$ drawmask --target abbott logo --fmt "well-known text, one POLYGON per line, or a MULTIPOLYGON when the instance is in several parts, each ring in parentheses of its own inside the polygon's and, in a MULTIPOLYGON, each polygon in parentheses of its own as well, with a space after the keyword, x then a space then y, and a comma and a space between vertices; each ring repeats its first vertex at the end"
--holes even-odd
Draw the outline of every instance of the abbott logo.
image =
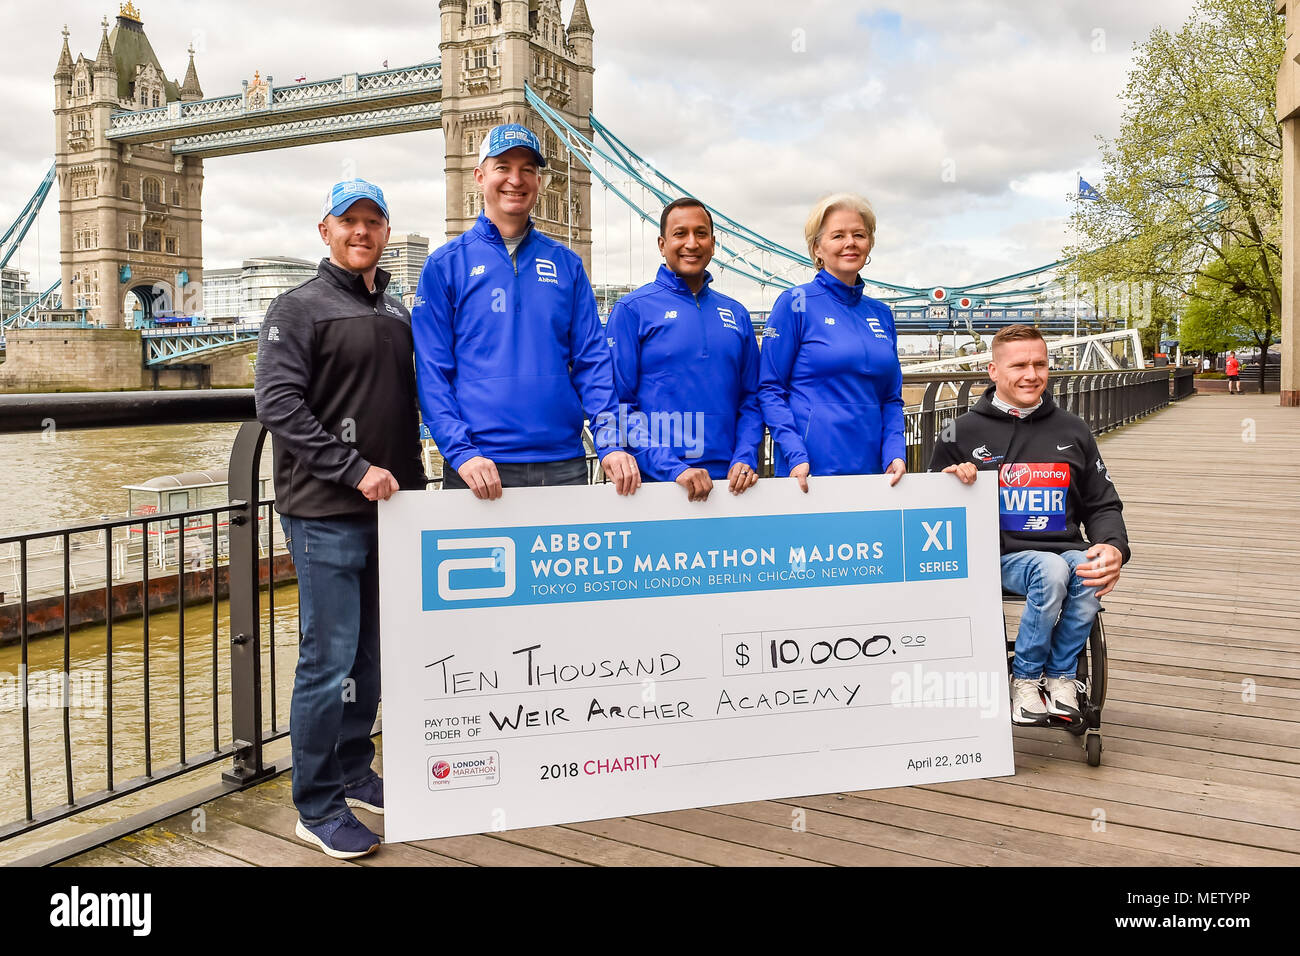
POLYGON ((557 278, 557 269, 554 261, 542 258, 536 260, 535 266, 539 281, 544 282, 558 282, 557 278))
POLYGON ((485 551, 489 553, 466 557, 446 558, 439 563, 437 573, 437 587, 439 599, 446 601, 463 601, 510 597, 514 592, 516 584, 515 559, 515 542, 507 537, 438 539, 437 551, 485 551), (501 584, 486 587, 453 588, 450 578, 453 571, 488 570, 503 574, 501 584))

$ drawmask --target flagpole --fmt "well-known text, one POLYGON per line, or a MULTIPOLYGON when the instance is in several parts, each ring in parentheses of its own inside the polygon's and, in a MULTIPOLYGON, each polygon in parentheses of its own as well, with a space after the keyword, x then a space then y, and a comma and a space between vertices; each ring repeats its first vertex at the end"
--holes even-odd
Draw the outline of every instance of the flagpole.
MULTIPOLYGON (((1078 277, 1077 272, 1074 278, 1074 338, 1078 339, 1079 310, 1078 287, 1078 277)), ((1076 202, 1081 192, 1081 171, 1076 171, 1076 202)), ((1077 344, 1074 349, 1074 370, 1077 371, 1079 362, 1079 352, 1077 344)))

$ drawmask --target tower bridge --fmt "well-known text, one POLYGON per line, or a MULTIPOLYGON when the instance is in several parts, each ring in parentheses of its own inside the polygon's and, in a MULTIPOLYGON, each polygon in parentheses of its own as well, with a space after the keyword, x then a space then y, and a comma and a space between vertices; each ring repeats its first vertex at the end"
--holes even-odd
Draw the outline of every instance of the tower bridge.
POLYGON ((350 73, 326 80, 276 87, 271 76, 254 75, 239 94, 187 102, 178 100, 161 107, 112 114, 106 136, 109 141, 129 145, 171 140, 171 153, 204 158, 441 127, 442 64, 435 62, 365 74, 350 73))
MULTIPOLYGON (((594 30, 584 0, 577 0, 566 24, 558 0, 439 0, 439 59, 377 72, 348 72, 308 83, 279 84, 257 71, 234 93, 205 96, 191 46, 183 79, 169 79, 144 29, 143 14, 131 3, 123 3, 113 25, 105 17, 95 56, 72 55, 67 27, 54 74, 55 158, 53 175, 59 194, 61 311, 35 309, 1 317, 6 327, 24 327, 19 349, 11 343, 0 371, 0 388, 36 383, 41 387, 132 387, 132 382, 49 378, 49 367, 63 365, 59 348, 125 348, 122 336, 93 338, 95 330, 122 329, 127 299, 133 296, 145 321, 164 308, 197 311, 203 279, 202 214, 204 161, 221 156, 438 128, 445 131, 446 235, 456 236, 471 226, 482 206, 472 175, 480 140, 492 126, 513 121, 543 128, 523 93, 527 84, 575 128, 590 131, 594 30), (68 325, 85 326, 85 335, 66 337, 68 325), (60 326, 59 337, 43 335, 43 325, 60 326)), ((534 217, 541 231, 567 242, 591 268, 590 175, 545 136, 548 174, 534 217)), ((160 338, 196 361, 203 358, 202 341, 212 335, 198 329, 160 338)), ((176 359, 138 342, 136 365, 175 364, 176 359)), ((210 351, 229 353, 229 343, 212 341, 210 351)), ((246 351, 256 343, 244 336, 240 346, 246 351)), ((38 213, 45 193, 33 200, 38 213)), ((124 369, 122 360, 104 364, 124 369)))
MULTIPOLYGON (((235 93, 207 98, 201 87, 192 46, 183 81, 169 80, 145 32, 141 13, 130 3, 123 4, 112 30, 104 19, 97 56, 72 58, 66 26, 55 74, 56 174, 60 192, 61 268, 67 308, 84 308, 90 325, 120 328, 126 297, 135 294, 147 319, 163 297, 169 305, 187 303, 202 280, 201 214, 204 160, 214 157, 443 127, 446 141, 447 235, 462 233, 477 217, 480 201, 471 179, 479 141, 491 126, 504 122, 538 123, 522 89, 532 79, 552 109, 580 128, 587 128, 591 102, 593 28, 583 0, 578 1, 566 27, 557 0, 440 0, 440 61, 283 86, 257 72, 235 93)), ((569 165, 550 140, 548 156, 549 181, 536 218, 543 231, 570 242, 590 266, 589 177, 569 165)))

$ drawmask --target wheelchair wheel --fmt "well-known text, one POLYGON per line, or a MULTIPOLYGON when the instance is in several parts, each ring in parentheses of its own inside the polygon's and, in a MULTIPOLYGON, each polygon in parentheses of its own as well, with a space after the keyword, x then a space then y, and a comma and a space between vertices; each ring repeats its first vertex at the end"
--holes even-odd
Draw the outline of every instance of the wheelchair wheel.
POLYGON ((1087 762, 1089 766, 1096 767, 1101 764, 1102 743, 1100 734, 1093 733, 1086 736, 1085 741, 1085 745, 1087 756, 1087 762))
POLYGON ((1106 698, 1107 682, 1107 652, 1102 615, 1098 614, 1095 620, 1089 638, 1088 652, 1090 660, 1091 692, 1090 696, 1093 704, 1099 711, 1103 706, 1106 698))

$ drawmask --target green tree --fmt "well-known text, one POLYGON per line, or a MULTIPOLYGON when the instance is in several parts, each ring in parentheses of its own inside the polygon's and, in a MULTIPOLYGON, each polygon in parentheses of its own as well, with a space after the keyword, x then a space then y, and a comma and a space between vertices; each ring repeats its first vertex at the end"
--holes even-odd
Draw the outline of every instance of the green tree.
MULTIPOLYGON (((1253 296, 1246 293, 1247 282, 1260 279, 1249 274, 1260 267, 1249 250, 1235 248, 1228 251, 1227 260, 1210 264, 1194 284, 1193 295, 1189 296, 1180 330, 1180 341, 1185 350, 1220 352, 1254 344, 1265 357, 1278 332, 1276 317, 1253 296)), ((1259 386, 1263 393, 1266 361, 1262 360, 1259 367, 1259 386)))
POLYGON ((1194 309, 1190 304, 1182 317, 1178 335, 1181 347, 1185 353, 1215 354, 1235 349, 1240 343, 1228 335, 1214 310, 1198 300, 1194 309))
POLYGON ((1119 136, 1100 145, 1104 174, 1099 200, 1076 200, 1072 223, 1079 241, 1065 250, 1077 277, 1101 287, 1150 283, 1153 303, 1186 300, 1189 312, 1198 301, 1233 319, 1233 327, 1259 330, 1254 338, 1265 349, 1281 326, 1281 132, 1275 118, 1275 77, 1285 49, 1284 27, 1271 0, 1198 0, 1190 19, 1175 33, 1158 27, 1138 51, 1122 97, 1125 107, 1119 136), (1236 304, 1226 309, 1226 295, 1236 304))

